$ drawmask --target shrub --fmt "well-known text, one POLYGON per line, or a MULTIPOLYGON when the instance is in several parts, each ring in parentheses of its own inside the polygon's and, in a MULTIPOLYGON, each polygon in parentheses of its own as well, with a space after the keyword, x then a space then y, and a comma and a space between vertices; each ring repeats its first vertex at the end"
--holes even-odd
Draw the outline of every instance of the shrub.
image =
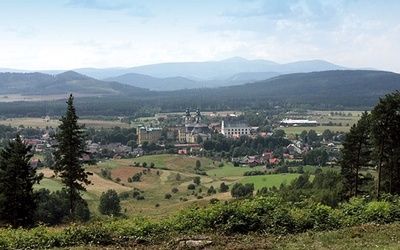
POLYGON ((196 189, 196 185, 194 184, 189 184, 187 187, 188 190, 195 190, 196 189))
POLYGON ((222 192, 226 192, 229 191, 229 185, 226 185, 223 181, 220 185, 220 189, 219 190, 222 194, 222 192))
POLYGON ((119 198, 124 200, 129 198, 129 193, 128 192, 124 192, 119 194, 119 198))
POLYGON ((220 202, 220 200, 216 198, 211 198, 210 200, 210 204, 216 204, 220 202))
POLYGON ((134 174, 132 178, 132 182, 140 182, 141 178, 141 174, 139 173, 135 173, 137 174, 134 174))
POLYGON ((373 221, 381 223, 383 223, 391 221, 391 205, 389 202, 383 201, 371 201, 366 207, 364 214, 366 221, 370 222, 373 221))
POLYGON ((101 214, 106 215, 111 215, 111 214, 115 215, 119 214, 121 210, 120 201, 119 197, 116 191, 112 189, 108 189, 106 193, 103 192, 100 198, 99 210, 101 214))
POLYGON ((136 195, 136 200, 143 200, 146 198, 142 195, 138 195, 137 197, 136 195))
POLYGON ((165 199, 169 199, 173 196, 172 195, 168 193, 166 194, 165 195, 165 199))
POLYGON ((238 198, 243 197, 249 197, 253 195, 254 188, 254 184, 252 183, 247 183, 243 185, 242 183, 235 183, 233 187, 232 188, 231 193, 232 197, 238 198))
POLYGON ((334 215, 334 211, 331 207, 318 203, 311 212, 311 218, 313 219, 314 229, 321 230, 327 230, 332 229, 339 228, 339 222, 338 217, 334 215))

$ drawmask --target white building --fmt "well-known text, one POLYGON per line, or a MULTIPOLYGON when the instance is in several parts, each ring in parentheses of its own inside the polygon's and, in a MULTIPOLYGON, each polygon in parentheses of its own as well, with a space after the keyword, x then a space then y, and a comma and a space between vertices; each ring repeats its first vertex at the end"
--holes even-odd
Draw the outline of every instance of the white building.
POLYGON ((294 119, 283 119, 280 123, 281 126, 316 126, 318 125, 317 121, 302 120, 294 119))
POLYGON ((228 122, 222 121, 221 128, 221 133, 226 137, 239 137, 243 135, 250 135, 251 133, 251 127, 245 122, 228 122))

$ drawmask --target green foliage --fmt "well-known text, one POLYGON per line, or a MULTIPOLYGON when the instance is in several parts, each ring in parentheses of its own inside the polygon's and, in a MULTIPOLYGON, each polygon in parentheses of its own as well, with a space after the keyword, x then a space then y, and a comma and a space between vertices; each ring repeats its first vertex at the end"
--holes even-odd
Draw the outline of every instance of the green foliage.
POLYGON ((229 185, 226 185, 223 181, 220 185, 219 191, 222 193, 225 192, 229 191, 229 185))
POLYGON ((7 147, 4 148, 0 153, 0 221, 5 224, 8 224, 15 228, 21 226, 29 226, 33 224, 33 218, 36 207, 37 201, 36 197, 33 191, 33 185, 41 180, 44 174, 38 175, 35 168, 31 167, 30 162, 31 157, 33 156, 31 150, 32 146, 28 146, 22 142, 21 138, 17 135, 14 141, 10 141, 7 147))
POLYGON ((181 210, 170 216, 160 219, 152 219, 144 217, 133 219, 111 219, 100 221, 93 221, 87 224, 74 224, 56 229, 42 226, 28 230, 4 228, 0 229, 0 248, 5 249, 20 249, 33 248, 38 249, 61 248, 68 248, 80 246, 103 247, 112 247, 141 242, 150 245, 161 239, 168 240, 178 235, 209 234, 230 235, 247 234, 254 232, 283 235, 302 232, 310 230, 318 231, 327 230, 333 230, 349 226, 355 226, 367 222, 385 223, 398 219, 395 215, 399 210, 399 198, 395 196, 386 196, 386 201, 369 203, 360 198, 354 198, 348 203, 343 203, 339 208, 335 209, 325 205, 307 200, 298 203, 286 202, 278 197, 257 197, 250 199, 243 199, 222 203, 215 200, 210 204, 204 207, 194 206, 181 210))
POLYGON ((141 180, 141 174, 139 173, 135 173, 132 178, 132 182, 140 182, 141 180))
POLYGON ((238 198, 249 197, 253 195, 254 188, 254 184, 252 183, 247 183, 243 185, 242 183, 235 183, 232 188, 231 191, 232 198, 233 197, 238 198))
POLYGON ((90 216, 87 202, 81 198, 76 201, 77 203, 76 208, 73 214, 70 213, 69 206, 69 197, 65 190, 60 190, 50 193, 50 191, 46 189, 41 189, 37 191, 38 199, 38 205, 35 214, 34 219, 36 223, 44 223, 47 225, 55 225, 69 222, 74 220, 85 221, 89 220, 90 216))
POLYGON ((210 195, 216 194, 216 191, 214 187, 213 186, 209 186, 211 187, 207 190, 207 194, 210 195))
POLYGON ((400 133, 398 133, 400 124, 400 92, 396 91, 396 92, 385 96, 385 98, 381 98, 379 102, 371 112, 371 131, 372 145, 374 149, 373 160, 377 161, 378 171, 377 197, 379 201, 381 194, 381 190, 391 194, 400 194, 400 145, 399 143, 400 139, 400 133))
POLYGON ((195 170, 200 170, 201 166, 201 164, 200 160, 196 160, 195 170))
POLYGON ((85 133, 83 130, 83 126, 78 125, 78 118, 73 102, 74 98, 71 94, 67 102, 67 110, 65 115, 60 120, 59 130, 55 137, 58 143, 58 147, 54 153, 55 162, 53 169, 59 176, 66 187, 69 198, 69 209, 72 215, 79 204, 78 202, 81 198, 79 191, 86 191, 85 185, 89 185, 88 175, 92 173, 85 172, 81 158, 85 152, 84 150, 85 146, 85 133))
POLYGON ((189 184, 187 187, 188 190, 195 190, 196 189, 196 185, 194 184, 189 184))
POLYGON ((265 175, 265 171, 255 170, 251 170, 253 171, 247 171, 243 173, 243 176, 248 176, 261 175, 265 175))
POLYGON ((371 158, 370 127, 371 122, 370 117, 365 111, 356 125, 354 125, 346 135, 346 141, 344 142, 341 156, 341 173, 344 179, 344 183, 347 193, 346 195, 350 197, 365 194, 365 190, 363 190, 368 183, 367 179, 368 177, 360 173, 361 168, 369 166, 371 158))
POLYGON ((364 215, 365 216, 367 221, 375 221, 381 223, 392 221, 391 216, 391 205, 389 202, 383 201, 373 201, 368 204, 367 204, 364 215))
POLYGON ((201 181, 201 178, 199 176, 195 176, 193 182, 193 183, 197 185, 197 186, 200 185, 201 181))
POLYGON ((112 180, 111 171, 108 169, 101 169, 101 173, 102 177, 107 179, 112 180))
POLYGON ((99 209, 100 213, 104 215, 116 215, 120 214, 121 208, 120 203, 120 199, 116 191, 112 189, 108 189, 106 193, 103 192, 100 198, 99 209))

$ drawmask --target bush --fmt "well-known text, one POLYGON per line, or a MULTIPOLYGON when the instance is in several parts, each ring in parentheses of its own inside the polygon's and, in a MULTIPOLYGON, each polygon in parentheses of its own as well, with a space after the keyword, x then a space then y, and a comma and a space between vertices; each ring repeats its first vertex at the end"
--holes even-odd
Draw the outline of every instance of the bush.
POLYGON ((226 185, 223 181, 220 185, 220 189, 219 190, 221 193, 229 191, 229 185, 226 185))
POLYGON ((382 223, 390 222, 391 220, 391 205, 389 202, 383 201, 371 201, 366 207, 364 214, 365 218, 367 222, 371 222, 372 221, 382 223))
POLYGON ((132 182, 140 182, 141 180, 141 174, 139 173, 135 173, 137 174, 134 174, 132 178, 132 182))
POLYGON ((100 198, 99 210, 101 214, 106 215, 117 215, 119 214, 121 210, 120 201, 119 197, 116 191, 112 189, 110 189, 105 193, 103 192, 100 198))
POLYGON ((196 189, 196 185, 194 184, 189 184, 187 187, 188 190, 195 190, 196 189))
POLYGON ((124 193, 120 193, 119 196, 120 199, 124 200, 129 198, 129 193, 127 192, 122 192, 124 193))
POLYGON ((165 199, 169 199, 173 196, 172 195, 168 193, 166 194, 165 195, 165 199))
POLYGON ((238 198, 243 197, 249 197, 253 195, 254 188, 254 184, 252 183, 247 183, 243 185, 242 183, 235 183, 233 187, 232 188, 231 193, 232 197, 238 198))

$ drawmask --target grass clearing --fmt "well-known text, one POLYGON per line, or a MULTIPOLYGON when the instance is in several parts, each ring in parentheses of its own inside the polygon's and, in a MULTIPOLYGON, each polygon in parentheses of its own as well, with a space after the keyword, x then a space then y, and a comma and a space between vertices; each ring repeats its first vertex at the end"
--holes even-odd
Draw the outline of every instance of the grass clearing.
POLYGON ((243 176, 244 173, 248 171, 262 171, 264 170, 263 166, 252 167, 246 166, 234 167, 232 163, 224 163, 224 166, 219 168, 214 169, 207 171, 208 176, 221 177, 228 177, 239 176, 243 176))
MULTIPOLYGON (((48 121, 43 118, 8 118, 0 121, 0 125, 4 125, 11 126, 17 128, 21 126, 27 127, 38 128, 43 128, 50 127, 54 128, 58 127, 60 123, 57 117, 49 120, 48 121)), ((86 129, 91 127, 96 129, 105 128, 113 128, 117 126, 124 128, 130 128, 130 125, 117 120, 118 121, 106 121, 100 120, 84 119, 80 119, 78 124, 85 124, 86 129)))
POLYGON ((292 174, 272 174, 266 175, 248 176, 239 181, 239 182, 244 184, 249 183, 254 183, 254 188, 255 190, 259 190, 264 187, 270 188, 274 186, 278 188, 282 183, 284 184, 288 184, 292 181, 300 176, 300 174, 290 173, 292 174))

